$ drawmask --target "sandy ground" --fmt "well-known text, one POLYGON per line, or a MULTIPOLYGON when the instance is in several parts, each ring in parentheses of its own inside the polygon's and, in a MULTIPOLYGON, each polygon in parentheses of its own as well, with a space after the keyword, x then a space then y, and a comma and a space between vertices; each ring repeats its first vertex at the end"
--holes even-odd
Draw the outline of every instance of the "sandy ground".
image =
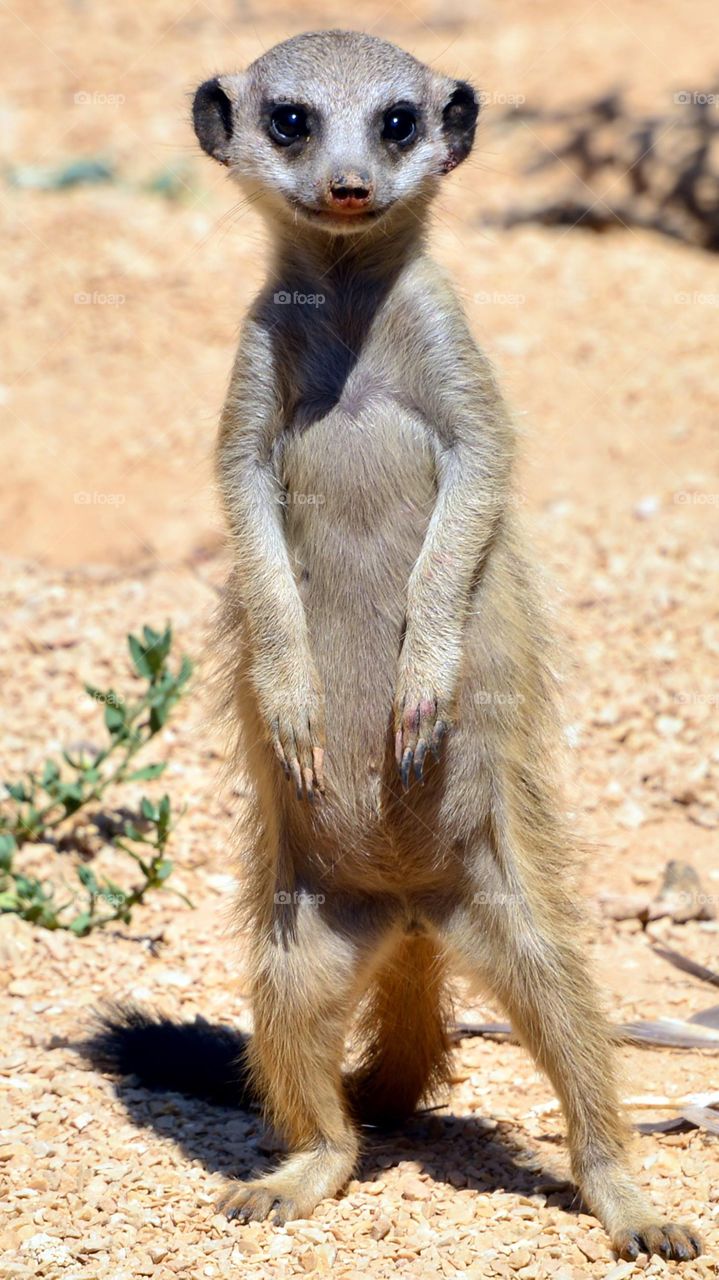
MULTIPOLYGON (((354 21, 483 86, 489 98, 475 158, 450 179, 434 227, 435 252, 456 277, 476 333, 493 357, 524 437, 518 497, 567 645, 565 707, 569 802, 596 847, 586 875, 588 896, 656 887, 668 857, 689 859, 719 897, 719 775, 716 575, 719 559, 715 357, 719 262, 698 251, 632 230, 605 236, 530 227, 489 234, 478 228, 480 212, 528 194, 503 154, 503 132, 491 123, 512 96, 557 104, 623 84, 641 106, 661 110, 675 91, 710 84, 715 70, 710 34, 714 5, 701 0, 679 10, 666 3, 421 3, 365 3, 354 21)), ((38 1, 1 12, 7 67, 0 96, 5 166, 48 167, 89 155, 112 162, 119 182, 50 193, 3 185, 1 404, 5 464, 0 475, 4 596, 0 659, 4 725, 0 763, 7 778, 96 730, 97 708, 81 691, 83 682, 124 684, 124 633, 171 617, 181 646, 197 658, 225 565, 209 460, 239 317, 261 274, 262 231, 251 212, 238 206, 222 172, 196 154, 187 121, 187 92, 210 73, 242 64, 293 30, 349 21, 340 6, 312 4, 300 13, 242 3, 87 7, 38 1), (171 201, 145 188, 173 174, 181 196, 171 201)), ((221 1174, 248 1172, 274 1149, 257 1118, 114 1085, 82 1064, 73 1050, 92 1005, 106 995, 133 995, 175 1014, 249 1025, 239 945, 230 931, 232 826, 243 818, 244 784, 220 791, 221 744, 206 720, 201 661, 194 686, 156 750, 170 761, 166 788, 187 811, 174 837, 175 882, 197 905, 155 894, 127 928, 79 940, 1 919, 3 994, 0 1272, 12 1277, 269 1276, 626 1277, 640 1268, 616 1262, 601 1230, 560 1184, 567 1171, 562 1125, 549 1089, 517 1047, 488 1041, 462 1040, 447 1106, 367 1148, 356 1182, 307 1223, 239 1227, 214 1214, 221 1174)), ((640 925, 597 920, 597 962, 613 1017, 687 1016, 717 1001, 712 989, 668 966, 652 949, 653 938, 716 968, 717 923, 640 925)), ((713 1276, 719 1256, 717 1139, 697 1132, 636 1136, 634 1158, 640 1180, 668 1213, 699 1222, 708 1246, 707 1257, 682 1269, 684 1277, 713 1276)), ((705 1051, 625 1050, 626 1098, 716 1089, 717 1057, 705 1051)), ((27 854, 27 866, 66 874, 62 859, 46 847, 27 854)), ((654 1259, 649 1276, 676 1269, 654 1259)), ((498 1011, 474 1005, 475 1019, 498 1011)))

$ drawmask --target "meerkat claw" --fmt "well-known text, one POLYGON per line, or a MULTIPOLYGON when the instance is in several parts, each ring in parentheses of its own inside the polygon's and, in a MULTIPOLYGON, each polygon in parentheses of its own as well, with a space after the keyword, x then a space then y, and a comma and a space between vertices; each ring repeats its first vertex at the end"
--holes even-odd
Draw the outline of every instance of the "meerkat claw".
POLYGON ((447 723, 442 720, 438 720, 435 726, 430 744, 431 752, 435 761, 439 761, 441 753, 441 745, 447 731, 447 723))
POLYGON ((425 757, 428 749, 426 740, 422 738, 418 743, 414 753, 414 772, 416 780, 421 783, 424 781, 423 773, 425 757))

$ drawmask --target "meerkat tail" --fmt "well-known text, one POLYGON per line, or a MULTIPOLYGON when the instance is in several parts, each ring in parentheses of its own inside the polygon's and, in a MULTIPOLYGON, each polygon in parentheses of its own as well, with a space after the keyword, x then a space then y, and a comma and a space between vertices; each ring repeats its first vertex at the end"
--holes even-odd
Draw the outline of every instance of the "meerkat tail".
POLYGON ((382 1128, 394 1127, 411 1115, 421 1103, 430 1101, 441 1087, 448 1084, 451 1045, 447 1029, 451 1024, 444 957, 433 937, 417 934, 402 938, 385 965, 376 976, 361 1011, 358 1030, 363 1049, 360 1066, 346 1078, 345 1089, 351 1107, 360 1122, 382 1128))
POLYGON ((256 1101, 249 1084, 245 1059, 248 1037, 239 1031, 198 1018, 193 1023, 176 1021, 157 1012, 145 1010, 133 1003, 107 1002, 96 1011, 94 1028, 91 1034, 78 1048, 84 1058, 115 1077, 137 1076, 142 1085, 151 1090, 165 1092, 172 1091, 219 1105, 248 1108, 256 1101))

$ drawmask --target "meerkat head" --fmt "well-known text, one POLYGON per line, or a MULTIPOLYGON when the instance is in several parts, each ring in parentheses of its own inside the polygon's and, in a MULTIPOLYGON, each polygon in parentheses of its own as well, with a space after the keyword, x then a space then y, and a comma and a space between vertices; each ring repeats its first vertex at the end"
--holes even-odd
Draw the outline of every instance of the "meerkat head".
POLYGON ((471 151, 478 112, 478 99, 470 84, 443 76, 392 44, 364 34, 333 30, 299 35, 270 49, 241 73, 220 76, 201 84, 195 95, 193 109, 194 128, 203 150, 228 168, 233 176, 273 217, 316 226, 335 234, 357 233, 402 207, 421 208, 435 192, 441 175, 456 167, 471 151))

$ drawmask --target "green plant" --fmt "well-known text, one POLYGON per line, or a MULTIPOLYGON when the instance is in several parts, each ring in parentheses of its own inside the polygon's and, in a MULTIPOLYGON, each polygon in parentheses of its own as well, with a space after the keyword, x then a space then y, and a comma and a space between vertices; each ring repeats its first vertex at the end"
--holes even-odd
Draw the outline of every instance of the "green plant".
POLYGON ((137 819, 123 819, 111 842, 135 861, 144 878, 139 886, 129 891, 106 879, 100 881, 87 863, 75 867, 86 901, 81 910, 75 910, 77 894, 58 904, 55 885, 16 870, 16 854, 25 845, 52 838, 53 831, 82 809, 101 800, 107 789, 120 783, 155 780, 165 771, 164 762, 135 767, 135 755, 159 732, 183 692, 193 667, 186 655, 174 671, 169 662, 172 639, 171 627, 159 633, 146 625, 141 638, 129 634, 128 644, 134 672, 146 684, 143 694, 131 703, 112 689, 101 690, 87 684, 86 693, 104 706, 104 724, 109 739, 101 749, 71 753, 63 750, 61 760, 47 758, 41 772, 29 771, 21 781, 5 783, 5 811, 0 814, 0 912, 13 912, 48 929, 65 929, 81 936, 113 921, 129 922, 132 908, 142 902, 151 889, 165 887, 173 865, 164 854, 172 826, 170 800, 165 794, 157 805, 143 795, 137 819))

